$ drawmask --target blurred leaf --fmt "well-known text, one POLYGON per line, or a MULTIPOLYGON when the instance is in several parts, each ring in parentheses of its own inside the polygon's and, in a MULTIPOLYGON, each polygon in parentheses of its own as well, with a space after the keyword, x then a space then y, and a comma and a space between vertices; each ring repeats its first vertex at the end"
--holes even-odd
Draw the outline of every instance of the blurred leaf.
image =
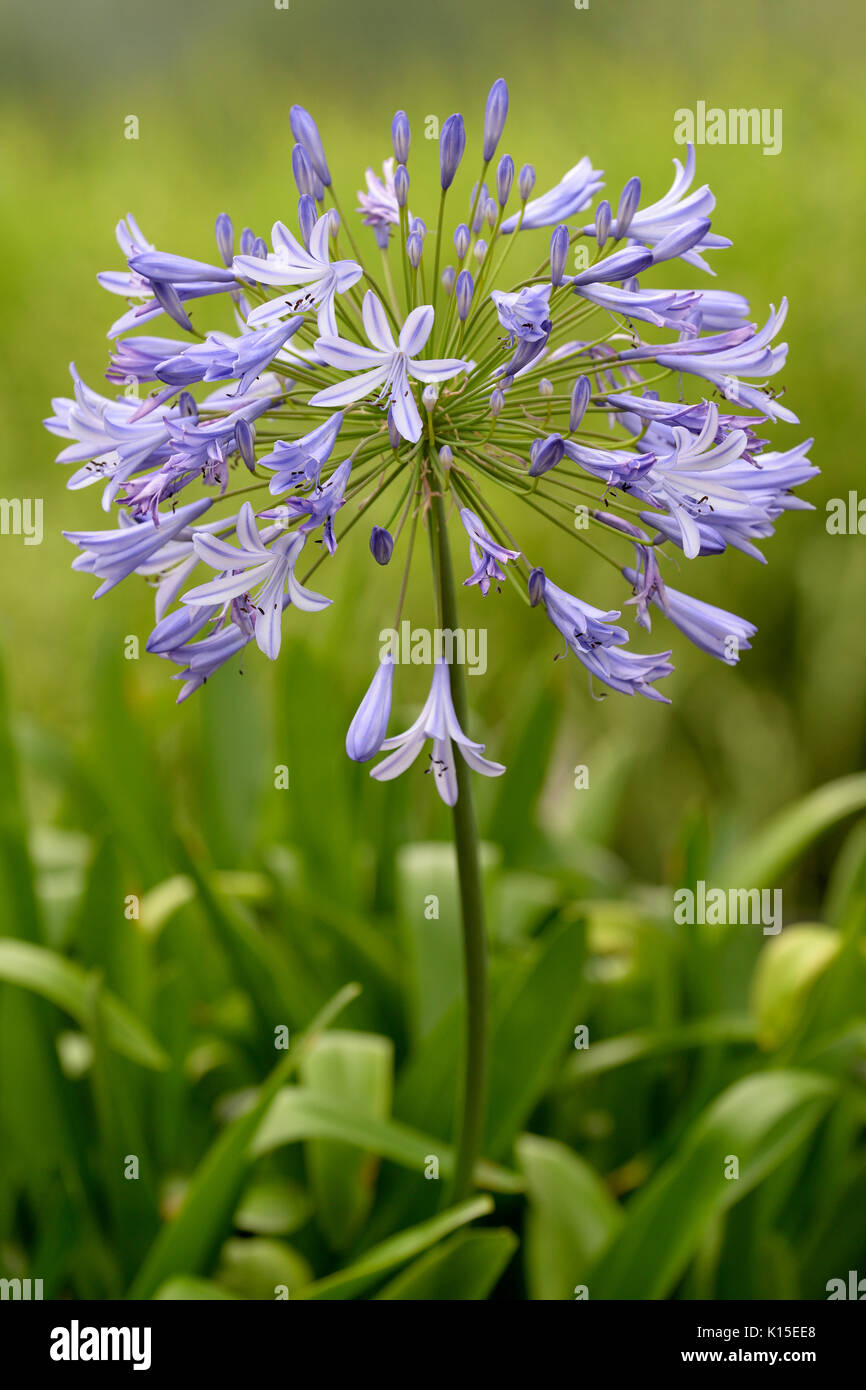
MULTIPOLYGON (((89 976, 81 967, 42 947, 3 939, 0 943, 0 979, 30 989, 66 1011, 82 1025, 87 1021, 89 976)), ((159 1070, 168 1067, 170 1060, 151 1034, 116 997, 105 993, 102 1002, 107 1041, 124 1055, 146 1067, 159 1070)))
POLYGON ((832 782, 814 791, 776 816, 765 829, 751 834, 748 843, 734 851, 716 877, 721 881, 732 884, 762 886, 776 883, 796 859, 817 838, 842 819, 866 808, 866 773, 859 773, 832 782))
POLYGON ((288 1235, 304 1226, 312 1215, 313 1203, 309 1192, 298 1183, 290 1179, 272 1178, 252 1182, 246 1190, 234 1215, 234 1225, 239 1230, 257 1235, 288 1235))
POLYGON ((837 956, 841 948, 841 935, 832 928, 819 925, 804 924, 785 928, 781 934, 768 941, 761 952, 755 969, 752 993, 752 1007, 757 1025, 759 1046, 768 1050, 779 1046, 794 1030, 801 1018, 805 999, 815 982, 837 956))
POLYGON ((384 1274, 410 1260, 435 1244, 456 1229, 490 1213, 494 1209, 490 1197, 480 1196, 458 1205, 414 1227, 404 1230, 366 1252, 357 1262, 300 1290, 297 1298, 308 1300, 342 1300, 356 1297, 375 1285, 384 1274))
MULTIPOLYGON (((389 1039, 372 1034, 335 1030, 319 1038, 309 1049, 300 1070, 301 1081, 315 1093, 328 1097, 338 1106, 348 1103, 356 1113, 384 1122, 390 1114, 393 1082, 393 1045, 389 1039)), ((378 1162, 375 1152, 329 1139, 309 1138, 306 1148, 307 1167, 315 1200, 318 1223, 333 1249, 344 1249, 356 1238, 373 1203, 378 1162)))
POLYGON ((536 956, 525 969, 513 973, 496 993, 491 1047, 485 1151, 495 1158, 501 1158, 543 1094, 557 1065, 565 1060, 575 1027, 583 1021, 577 1012, 585 988, 582 976, 585 952, 585 934, 582 920, 553 925, 541 938, 536 956))
POLYGON ((164 1282, 153 1296, 155 1301, 208 1301, 225 1300, 234 1301, 239 1297, 211 1281, 188 1276, 175 1276, 164 1282))
POLYGON ((311 1282, 312 1270, 307 1260, 292 1247, 283 1241, 261 1237, 238 1238, 234 1236, 223 1245, 215 1278, 219 1285, 242 1298, 259 1300, 276 1299, 284 1287, 290 1298, 295 1297, 297 1290, 311 1282))
MULTIPOLYGON (((351 1104, 303 1087, 293 1086, 280 1091, 263 1120, 252 1144, 252 1152, 256 1155, 267 1153, 281 1146, 312 1138, 331 1139, 366 1150, 405 1168, 422 1179, 427 1158, 432 1155, 438 1159, 441 1177, 453 1174, 455 1157, 453 1148, 439 1139, 421 1133, 397 1121, 384 1121, 355 1110, 351 1104)), ((522 1183, 517 1174, 483 1159, 478 1162, 475 1175, 478 1185, 490 1191, 510 1192, 522 1190, 522 1183)))
POLYGON ((613 1238, 623 1224, 623 1214, 594 1169, 564 1144, 534 1135, 522 1135, 516 1145, 519 1164, 527 1176, 529 1208, 526 1221, 525 1258, 530 1297, 535 1300, 556 1300, 573 1299, 575 1285, 583 1282, 591 1262, 613 1238))
POLYGON ((311 1042, 357 995, 358 987, 353 984, 344 987, 317 1016, 290 1053, 280 1061, 259 1091, 252 1107, 218 1136, 200 1163, 190 1183, 180 1212, 159 1234, 132 1286, 130 1298, 147 1300, 173 1273, 201 1273, 229 1227, 243 1187, 251 1160, 250 1143, 275 1094, 297 1068, 311 1042))
MULTIPOLYGON (((455 851, 449 842, 429 842, 404 845, 397 856, 397 895, 409 973, 408 988, 413 1024, 412 1031, 416 1041, 425 1038, 463 992, 463 962, 460 906, 455 851)), ((487 901, 494 887, 498 853, 491 845, 481 845, 481 863, 487 901)))
POLYGON ((753 1044, 755 1040, 755 1026, 751 1018, 725 1015, 699 1019, 670 1027, 646 1029, 592 1043, 588 1049, 576 1051, 566 1064, 561 1079, 562 1089, 618 1068, 654 1057, 723 1044, 753 1044))
POLYGON ((708 1225, 755 1187, 813 1131, 836 1095, 836 1086, 825 1078, 803 1072, 781 1070, 747 1077, 730 1087, 700 1116, 677 1147, 676 1153, 630 1203, 625 1227, 590 1272, 587 1282, 592 1299, 662 1299, 668 1296, 694 1254, 708 1225), (739 1161, 739 1178, 726 1178, 724 1169, 733 1156, 739 1161))
POLYGON ((420 1258, 397 1276, 374 1296, 379 1300, 420 1301, 443 1300, 451 1301, 484 1300, 495 1286, 519 1245, 517 1236, 508 1229, 486 1229, 460 1232, 420 1258))

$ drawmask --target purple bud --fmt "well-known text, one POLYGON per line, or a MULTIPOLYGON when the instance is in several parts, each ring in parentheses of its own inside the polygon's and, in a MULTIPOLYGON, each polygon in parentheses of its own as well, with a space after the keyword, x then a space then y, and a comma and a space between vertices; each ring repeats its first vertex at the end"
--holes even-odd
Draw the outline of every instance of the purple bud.
POLYGON ((397 201, 399 207, 403 208, 407 205, 409 185, 410 182, 408 172, 404 164, 399 164, 394 175, 394 188, 397 201))
POLYGON ((305 194, 298 199, 298 220, 302 238, 305 245, 309 251, 309 239, 317 220, 317 212, 315 203, 311 195, 305 194))
POLYGON ((486 241, 482 239, 477 240, 473 249, 473 254, 480 265, 487 253, 488 245, 486 241))
POLYGON ((710 228, 710 220, 705 218, 689 222, 671 232, 652 249, 653 262, 660 262, 681 256, 700 242, 710 228))
POLYGON ((403 442, 402 436, 394 420, 392 408, 389 408, 387 420, 389 442, 394 450, 398 450, 403 442))
POLYGON ((483 158, 486 163, 492 158, 504 128, 508 109, 508 90, 505 80, 501 78, 495 81, 488 95, 485 112, 483 150, 483 158))
POLYGON ((460 114, 453 114, 447 118, 440 132, 440 179, 443 192, 451 186, 465 150, 466 139, 463 119, 460 114))
POLYGON ((493 391, 490 397, 489 406, 489 412, 495 418, 500 414, 505 404, 505 395, 501 389, 497 386, 493 391))
POLYGON ((453 453, 451 447, 447 445, 443 445, 439 451, 439 461, 442 467, 447 471, 453 466, 453 453))
POLYGON ((495 199, 488 197, 485 208, 485 218, 491 228, 495 225, 498 213, 498 207, 495 199))
POLYGON ((461 223, 456 229, 454 235, 454 243, 456 252, 458 257, 461 261, 465 258, 470 242, 470 232, 467 224, 461 223))
POLYGON ((601 510, 593 510, 592 515, 595 520, 614 530, 639 541, 647 541, 648 537, 643 530, 626 520, 601 510))
POLYGON ((430 383, 424 386, 421 397, 423 406, 428 413, 432 413, 438 399, 439 389, 434 383, 430 383))
POLYGON ((408 159, 410 144, 410 124, 405 111, 399 109, 393 118, 391 130, 395 157, 399 164, 405 165, 408 159))
POLYGON ((331 179, 320 135, 315 122, 309 112, 299 105, 292 105, 290 113, 290 125, 295 139, 304 149, 316 174, 325 186, 330 186, 331 179))
POLYGON ((639 178, 633 176, 625 184, 621 194, 617 210, 616 225, 616 239, 622 239, 626 234, 639 204, 641 193, 641 183, 639 178))
POLYGON ((218 248, 226 267, 231 267, 234 254, 234 235, 232 222, 228 214, 222 213, 216 218, 215 235, 218 248))
POLYGON ((150 282, 156 300, 167 314, 185 331, 192 332, 194 327, 184 309, 178 293, 174 286, 168 282, 155 280, 150 282))
POLYGON ((596 237, 599 247, 603 248, 610 234, 612 215, 610 203, 604 198, 599 204, 596 210, 595 219, 596 237))
POLYGON ((266 241, 261 237, 255 237, 253 241, 250 253, 253 256, 260 259, 265 259, 268 255, 266 241))
POLYGON ((423 239, 427 233, 427 229, 425 224, 422 219, 417 217, 412 219, 409 228, 410 233, 414 233, 423 239))
POLYGON ((505 154, 500 160, 497 171, 497 195, 500 206, 505 207, 511 192, 514 176, 514 163, 511 155, 505 154))
POLYGON ((543 600, 546 580, 546 577, 543 569, 539 567, 532 570, 529 576, 528 585, 529 598, 531 606, 536 606, 543 600))
POLYGON ((525 164, 521 169, 518 182, 519 193, 522 200, 526 201, 530 196, 534 187, 536 179, 536 174, 533 166, 529 164, 525 164))
POLYGON ((302 145, 297 144, 293 147, 292 156, 292 172, 300 195, 307 194, 313 197, 315 190, 315 178, 312 166, 308 156, 302 145))
POLYGON ((488 194, 486 184, 482 183, 479 188, 478 184, 473 190, 472 201, 475 208, 472 220, 471 227, 473 234, 478 235, 483 226, 484 216, 488 194))
POLYGON ((245 465, 252 474, 255 470, 256 462, 254 447, 255 435, 254 427, 248 420, 241 418, 235 428, 235 437, 238 451, 245 465))
POLYGON ((457 277, 455 294, 459 321, 465 321, 469 312, 474 292, 474 281, 470 271, 463 269, 457 277))
POLYGON ((250 228, 244 228, 241 235, 240 242, 241 255, 253 255, 253 247, 256 242, 256 236, 250 228))
POLYGON ((579 375, 572 390, 569 421, 569 429, 572 433, 577 430, 583 418, 590 400, 591 388, 589 378, 579 375))
POLYGON ((339 214, 336 209, 332 208, 329 213, 329 217, 328 228, 330 237, 336 238, 339 232, 341 223, 339 214))
POLYGON ((373 526, 371 531, 369 544, 371 553, 378 564, 384 566, 388 564, 392 556, 394 545, 393 538, 387 529, 379 526, 373 526))
POLYGON ((393 657, 389 656, 381 662, 375 675, 352 721, 346 737, 346 752, 353 761, 364 762, 375 756, 380 749, 386 733, 391 709, 394 669, 393 657))
POLYGON ((528 471, 530 477, 538 477, 555 467, 560 461, 564 453, 564 442, 560 434, 552 434, 545 439, 534 441, 530 448, 530 467, 528 471))
POLYGON ((539 394, 544 398, 551 398, 554 394, 554 385, 548 378, 542 378, 539 382, 539 394))
POLYGON ((420 235, 413 233, 408 237, 406 248, 409 261, 413 268, 417 268, 420 263, 423 252, 423 241, 420 235))
POLYGON ((443 270, 441 274, 441 282, 447 295, 450 295, 454 289, 456 274, 455 268, 449 264, 443 270))
POLYGON ((551 278, 553 286, 560 286, 563 282, 565 266, 569 248, 569 235, 568 228, 564 225, 558 225, 552 234, 550 245, 550 256, 551 278))

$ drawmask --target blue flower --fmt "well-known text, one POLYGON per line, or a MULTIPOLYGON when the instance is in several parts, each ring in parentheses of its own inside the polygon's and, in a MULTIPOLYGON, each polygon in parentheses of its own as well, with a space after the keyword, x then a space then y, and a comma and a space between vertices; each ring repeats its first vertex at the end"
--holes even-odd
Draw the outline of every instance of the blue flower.
POLYGON ((492 538, 480 519, 471 509, 465 507, 460 510, 460 518, 469 537, 470 558, 473 572, 469 578, 464 581, 465 586, 479 585, 483 597, 488 595, 491 579, 501 584, 506 577, 502 566, 510 560, 517 560, 520 556, 520 552, 503 546, 492 538))
POLYGON ((381 781, 390 780, 407 770, 414 762, 426 742, 431 739, 433 746, 428 771, 433 774, 438 794, 447 805, 453 806, 457 799, 457 781, 453 747, 455 743, 469 767, 485 776, 492 777, 501 775, 505 770, 504 766, 483 757, 484 745, 470 740, 461 729, 453 706, 448 665, 443 658, 436 662, 429 695, 416 721, 402 734, 382 740, 381 750, 395 750, 371 771, 371 776, 381 781))
POLYGON ((518 230, 530 230, 553 225, 566 221, 575 213, 587 207, 596 191, 603 186, 601 172, 594 169, 589 158, 584 157, 566 173, 556 186, 540 197, 527 203, 522 219, 518 213, 502 222, 501 231, 506 235, 518 230))

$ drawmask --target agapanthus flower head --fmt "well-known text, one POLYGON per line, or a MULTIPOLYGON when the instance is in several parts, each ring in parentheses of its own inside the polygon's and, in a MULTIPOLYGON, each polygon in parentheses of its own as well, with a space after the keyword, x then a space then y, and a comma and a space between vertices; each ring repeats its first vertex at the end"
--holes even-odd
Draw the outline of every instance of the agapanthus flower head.
MULTIPOLYGON (((678 265, 710 270, 705 256, 730 244, 713 229, 714 197, 706 185, 692 191, 696 160, 691 147, 666 193, 648 202, 640 178, 630 176, 613 204, 601 194, 604 178, 586 155, 538 197, 531 163, 517 175, 518 206, 505 216, 516 173, 511 155, 496 157, 508 110, 508 86, 497 78, 475 130, 456 112, 441 127, 438 152, 441 197, 426 220, 408 212, 410 125, 402 109, 382 132, 381 175, 368 168, 355 220, 342 215, 318 126, 306 107, 291 107, 292 169, 298 189, 297 229, 275 221, 270 243, 221 212, 214 222, 215 262, 157 250, 129 215, 115 229, 126 267, 99 275, 102 286, 128 303, 109 331, 108 395, 94 390, 72 368, 72 394, 54 400, 46 427, 60 438, 72 490, 97 482, 110 525, 64 533, 79 551, 73 568, 96 576, 100 597, 135 573, 155 587, 155 621, 146 648, 175 667, 183 701, 253 645, 273 660, 296 628, 332 602, 308 583, 362 516, 376 566, 389 569, 403 556, 396 582, 372 566, 359 618, 374 639, 395 591, 402 623, 410 568, 432 552, 430 607, 411 618, 454 637, 455 567, 468 606, 514 584, 556 629, 555 658, 572 653, 597 688, 668 703, 671 652, 642 650, 655 618, 729 666, 748 650, 757 629, 745 619, 669 585, 668 557, 679 551, 683 583, 693 561, 734 548, 756 559, 784 513, 808 507, 794 491, 814 476, 806 442, 771 450, 765 429, 797 419, 770 382, 785 366, 787 346, 776 342, 787 301, 758 328, 743 296, 724 290, 676 288, 678 265), (550 548, 587 543, 614 566, 608 607, 589 603, 573 557, 546 555, 532 567, 522 551, 521 514, 526 505, 552 523, 550 548), (538 271, 514 283, 502 278, 513 238, 530 238, 538 271), (588 526, 571 527, 576 495, 588 526), (550 572, 569 574, 568 589, 553 583, 550 572)), ((430 694, 404 733, 387 737, 395 681, 408 699, 395 653, 383 654, 347 733, 347 755, 362 763, 386 753, 371 775, 382 782, 409 768, 430 742, 429 772, 444 801, 453 806, 467 767, 488 777, 504 772, 465 732, 465 684, 454 652, 432 650, 430 694)), ((521 606, 514 622, 539 621, 521 606)))

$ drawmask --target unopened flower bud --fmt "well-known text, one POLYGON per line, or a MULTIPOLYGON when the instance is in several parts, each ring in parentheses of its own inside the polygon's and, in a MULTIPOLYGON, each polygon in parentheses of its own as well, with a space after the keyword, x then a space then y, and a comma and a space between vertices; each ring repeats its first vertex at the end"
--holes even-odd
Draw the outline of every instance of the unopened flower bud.
POLYGON ((391 130, 393 147, 396 160, 402 165, 407 164, 410 146, 410 125, 406 112, 399 109, 393 117, 391 130))
POLYGON ((553 396, 554 392, 554 385, 548 378, 542 378, 539 383, 539 394, 544 398, 549 398, 553 396))
POLYGON ((486 163, 492 158, 502 134, 508 112, 508 90, 505 80, 500 78, 493 83, 487 98, 485 113, 483 145, 483 158, 486 163))
POLYGON ((437 386, 432 383, 428 383, 424 388, 422 392, 422 403, 428 412, 432 412, 437 402, 439 392, 437 386))
POLYGON ((453 453, 451 447, 447 445, 443 445, 439 451, 439 461, 444 470, 449 470, 453 464, 453 453))
POLYGON ((330 186, 331 179, 320 135, 315 122, 309 112, 299 105, 293 105, 290 111, 290 125, 296 141, 303 147, 316 174, 325 186, 330 186))
POLYGON ((561 436, 557 434, 552 434, 545 439, 533 441, 530 451, 530 467, 528 471, 530 477, 538 477, 549 471, 559 463, 564 453, 564 442, 561 436))
POLYGON ((463 118, 459 113, 448 117, 441 128, 439 141, 440 163, 440 180, 443 191, 451 186, 465 150, 466 138, 463 118))
POLYGON ((455 268, 449 264, 443 270, 441 274, 441 282, 445 291, 446 295, 450 295, 454 289, 456 274, 455 268))
POLYGON ((241 417, 235 428, 235 437, 238 451, 244 463, 250 472, 254 474, 256 463, 254 446, 255 436, 255 430, 253 424, 241 417))
POLYGON ((298 199, 298 218, 301 235, 305 246, 309 251, 310 237, 317 220, 317 212, 315 203, 311 195, 305 194, 298 199))
POLYGON ((460 223, 454 233, 454 245, 458 259, 462 261, 465 257, 470 243, 470 231, 466 224, 460 223))
POLYGON ((572 390, 570 407, 569 430, 573 433, 579 428, 590 400, 591 392, 590 380, 585 376, 579 376, 576 381, 572 390))
POLYGON ((312 166, 306 151, 301 144, 295 144, 292 153, 292 171, 300 195, 308 194, 313 197, 315 190, 315 180, 312 166))
POLYGON ((228 214, 222 213, 216 218, 215 233, 218 249, 226 267, 230 267, 233 261, 234 251, 234 235, 232 222, 228 214))
POLYGON ((490 414, 495 418, 500 414, 505 404, 505 396, 501 388, 497 387, 493 391, 490 397, 489 406, 490 414))
POLYGON ((423 252, 423 241, 421 236, 416 233, 412 233, 407 240, 407 254, 409 261, 413 268, 417 268, 420 263, 423 252))
POLYGON ((388 564, 392 556, 394 545, 393 538, 387 529, 379 526, 373 526, 371 531, 369 544, 371 553, 378 564, 384 566, 388 564))
POLYGON ((473 255, 479 264, 483 261, 488 249, 488 245, 486 241, 482 239, 477 240, 473 249, 473 255))
POLYGON ((410 181, 408 172, 404 164, 399 164, 394 175, 394 184, 395 196, 399 207, 403 208, 407 205, 409 187, 410 181))
POLYGON ((558 225, 551 236, 550 249, 550 257, 551 279, 553 286, 560 286, 563 282, 564 272, 569 246, 569 234, 566 225, 558 225))
POLYGON ((457 277, 455 294, 458 316, 461 321, 465 321, 469 312, 474 292, 474 281, 470 271, 463 269, 457 277))
POLYGON ((514 163, 512 157, 507 154, 502 156, 497 169, 497 195, 500 207, 505 207, 511 192, 514 176, 514 163))
POLYGON ((543 600, 546 578, 544 570, 539 567, 532 570, 529 576, 528 585, 528 591, 531 606, 536 606, 543 600))
POLYGON ((610 234, 612 219, 612 214, 610 204, 607 199, 603 199, 599 204, 596 210, 595 221, 595 232, 598 245, 603 248, 610 234))
POLYGON ((616 221, 616 239, 622 239, 627 233, 640 201, 641 189, 640 178, 632 177, 625 183, 618 205, 616 221))
POLYGON ((530 197, 536 180, 536 175, 534 167, 529 164, 525 164, 522 168, 520 172, 518 184, 519 192, 521 198, 524 202, 530 197))

